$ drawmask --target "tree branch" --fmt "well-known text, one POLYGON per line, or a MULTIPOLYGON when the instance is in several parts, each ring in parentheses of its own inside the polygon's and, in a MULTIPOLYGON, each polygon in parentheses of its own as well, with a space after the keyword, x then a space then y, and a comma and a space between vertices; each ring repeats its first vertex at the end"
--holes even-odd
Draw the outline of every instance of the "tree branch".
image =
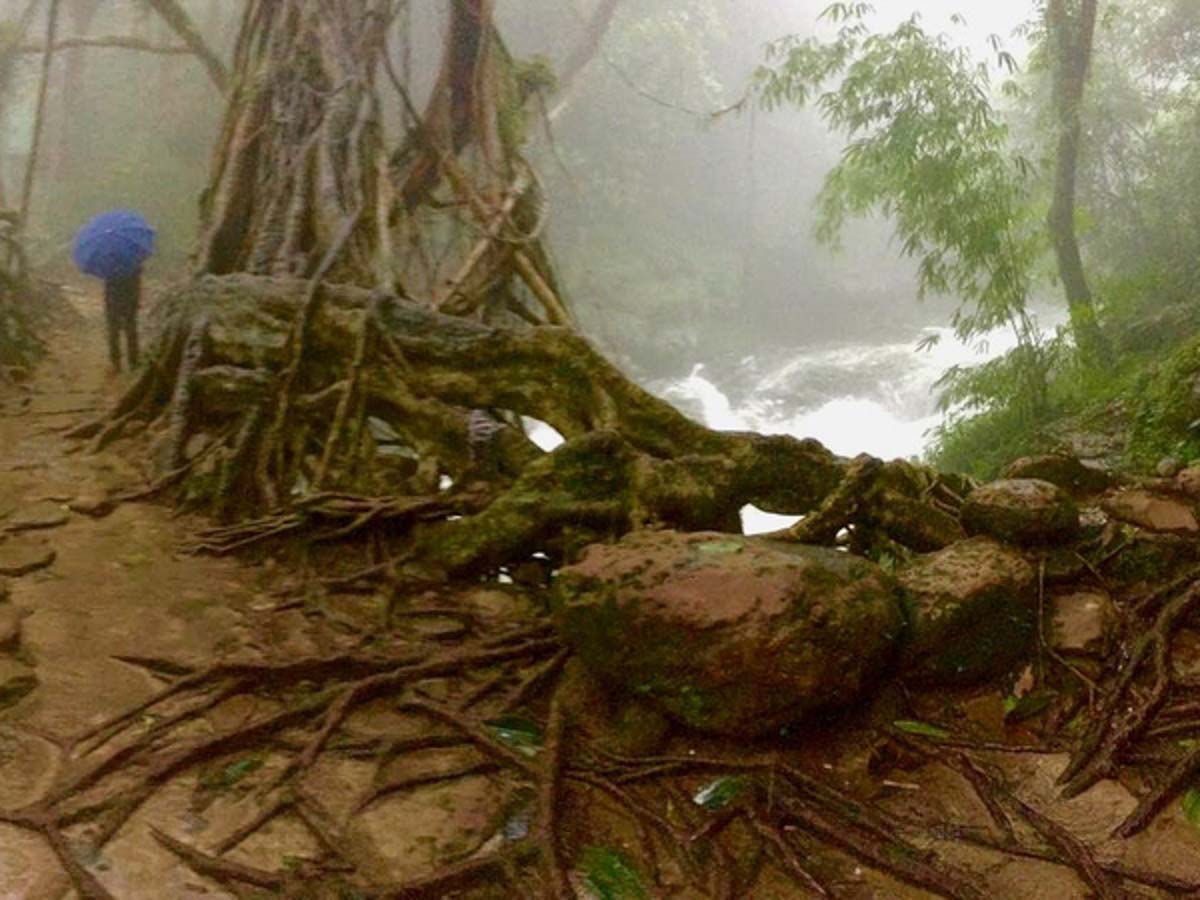
MULTIPOLYGON (((94 37, 74 37, 56 41, 50 48, 53 53, 76 48, 93 48, 126 49, 166 55, 188 55, 194 52, 192 48, 185 45, 159 45, 134 36, 109 35, 94 37)), ((45 44, 23 44, 16 51, 22 54, 40 54, 45 52, 45 44)))
POLYGON ((197 29, 188 14, 176 0, 147 0, 148 4, 156 11, 204 65, 210 77, 222 93, 226 93, 229 81, 228 68, 208 44, 197 29))

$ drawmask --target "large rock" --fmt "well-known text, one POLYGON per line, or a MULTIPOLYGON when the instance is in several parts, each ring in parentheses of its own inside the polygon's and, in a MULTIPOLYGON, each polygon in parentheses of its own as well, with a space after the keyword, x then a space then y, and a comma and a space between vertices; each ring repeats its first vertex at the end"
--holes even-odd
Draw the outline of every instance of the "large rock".
POLYGON ((1101 505, 1102 509, 1114 518, 1151 531, 1193 534, 1200 531, 1200 526, 1190 505, 1179 501, 1158 496, 1142 490, 1124 490, 1104 499, 1101 505))
POLYGON ((897 572, 908 611, 909 631, 900 656, 900 669, 907 678, 926 683, 962 684, 989 678, 1009 670, 1023 656, 1036 629, 1037 599, 1034 570, 1019 553, 991 539, 980 537, 957 543, 941 551, 916 559, 897 572))
POLYGON ((1084 495, 1106 490, 1111 484, 1111 477, 1102 469, 1084 464, 1077 457, 1065 454, 1047 454, 1038 456, 1025 457, 1012 462, 1002 473, 1003 478, 1009 480, 1023 480, 1034 479, 1048 482, 1071 494, 1084 495))
POLYGON ((1024 544, 1062 543, 1073 538, 1079 533, 1079 511, 1074 501, 1061 489, 1049 482, 1038 479, 1004 479, 978 487, 967 497, 960 514, 964 526, 970 534, 991 536, 1003 541, 1024 544))
POLYGON ((895 581, 869 561, 832 550, 716 533, 641 532, 626 536, 619 544, 589 547, 581 561, 559 573, 557 619, 561 632, 586 667, 605 682, 647 698, 688 727, 719 734, 758 736, 774 733, 815 709, 845 704, 857 699, 889 664, 904 624, 895 581))

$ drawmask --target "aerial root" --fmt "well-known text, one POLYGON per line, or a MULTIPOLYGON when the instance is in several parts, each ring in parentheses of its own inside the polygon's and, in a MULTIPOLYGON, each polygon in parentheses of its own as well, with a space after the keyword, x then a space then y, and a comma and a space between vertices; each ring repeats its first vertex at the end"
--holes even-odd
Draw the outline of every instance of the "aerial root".
POLYGON ((1162 607, 1151 626, 1137 637, 1127 659, 1115 678, 1115 683, 1100 708, 1097 719, 1085 734, 1076 753, 1059 779, 1065 797, 1074 797, 1113 772, 1122 755, 1146 732, 1163 708, 1172 690, 1171 642, 1176 631, 1200 603, 1200 584, 1193 584, 1162 607), (1147 693, 1135 702, 1129 702, 1137 679, 1145 667, 1151 667, 1153 680, 1147 693))
POLYGON ((962 842, 1014 857, 1038 860, 1073 869, 1078 876, 1098 897, 1123 898, 1130 896, 1123 886, 1123 882, 1164 890, 1173 895, 1189 894, 1200 890, 1200 882, 1178 878, 1169 874, 1139 869, 1121 862, 1098 860, 1091 849, 1061 825, 1016 796, 1014 791, 975 751, 948 753, 940 742, 909 735, 893 738, 932 764, 945 766, 965 780, 988 811, 993 824, 991 830, 965 825, 943 824, 931 827, 922 823, 906 821, 901 826, 906 830, 919 830, 939 839, 962 842), (1015 819, 1024 823, 1042 840, 1042 845, 1030 844, 1017 835, 1015 819))

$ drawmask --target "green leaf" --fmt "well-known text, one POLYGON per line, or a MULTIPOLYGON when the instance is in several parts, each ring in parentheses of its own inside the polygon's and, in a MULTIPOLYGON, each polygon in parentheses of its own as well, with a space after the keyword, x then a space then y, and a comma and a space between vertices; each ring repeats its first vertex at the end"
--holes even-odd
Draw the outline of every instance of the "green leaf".
POLYGON ((262 757, 254 756, 233 763, 215 772, 210 772, 201 778, 202 786, 212 789, 225 789, 233 787, 249 775, 263 766, 262 757))
POLYGON ((742 777, 730 776, 723 776, 702 787, 693 797, 693 802, 711 811, 716 811, 725 807, 743 792, 745 785, 745 781, 742 777))
POLYGON ((1012 721, 1022 721, 1034 717, 1050 706, 1056 696, 1052 691, 1036 691, 1019 698, 1012 697, 1006 698, 1004 706, 1005 710, 1005 719, 1012 721))
POLYGON ((490 729, 498 740, 523 755, 531 757, 536 755, 543 745, 543 735, 539 724, 527 719, 513 716, 507 716, 484 723, 490 729))
POLYGON ((923 722, 910 720, 898 720, 893 722, 893 726, 898 730, 905 733, 936 739, 945 739, 950 737, 950 732, 943 728, 923 722))
POLYGON ((582 855, 579 867, 587 894, 594 900, 650 900, 650 895, 639 873, 625 854, 610 847, 592 847, 586 849, 582 855))
POLYGON ((708 541, 696 545, 699 552, 709 555, 723 555, 741 553, 744 549, 744 545, 737 541, 708 541))
POLYGON ((1192 788, 1184 794, 1181 804, 1184 813, 1189 822, 1196 827, 1200 829, 1200 789, 1196 788, 1192 788))

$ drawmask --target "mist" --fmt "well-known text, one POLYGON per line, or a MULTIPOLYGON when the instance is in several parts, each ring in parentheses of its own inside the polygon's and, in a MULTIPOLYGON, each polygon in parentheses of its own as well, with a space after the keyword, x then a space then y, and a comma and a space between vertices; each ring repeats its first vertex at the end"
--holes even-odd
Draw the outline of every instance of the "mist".
MULTIPOLYGON (((836 247, 816 239, 816 207, 824 179, 841 155, 845 137, 830 132, 813 109, 765 111, 744 100, 769 43, 788 34, 830 36, 835 25, 819 19, 824 2, 657 1, 620 5, 588 67, 563 96, 550 99, 529 125, 528 152, 543 184, 549 244, 582 329, 601 349, 639 379, 711 424, 791 432, 807 427, 845 452, 865 443, 885 455, 919 455, 937 422, 935 383, 947 364, 978 362, 1006 342, 1004 335, 936 357, 910 352, 920 340, 943 332, 960 298, 934 295, 918 302, 916 269, 895 244, 892 223, 878 215, 848 222, 836 247), (713 394, 728 414, 714 414, 713 394)), ((191 56, 80 48, 58 55, 51 70, 50 96, 30 226, 31 254, 43 267, 63 267, 72 230, 87 216, 111 206, 132 206, 146 211, 160 229, 160 251, 150 271, 163 279, 186 268, 194 236, 195 214, 220 120, 223 99, 191 56)), ((888 1, 866 20, 872 29, 889 29, 914 14, 983 61, 994 59, 994 34, 1019 58, 1025 47, 1015 31, 1033 12, 1032 4, 979 4, 955 22, 961 3, 888 1)), ((558 67, 586 25, 585 7, 534 0, 498 5, 498 21, 514 57, 558 67)), ((32 130, 38 56, 23 54, 4 116, 7 146, 0 175, 11 196, 21 177, 32 130)), ((127 32, 151 44, 168 45, 175 38, 137 1, 110 0, 64 18, 65 37, 127 32)), ((403 65, 419 106, 431 91, 446 19, 434 6, 415 5, 409 14, 403 65)), ((193 0, 185 5, 212 46, 228 53, 237 26, 236 2, 193 0)), ((383 78, 387 126, 395 133, 404 125, 400 103, 383 78)))

